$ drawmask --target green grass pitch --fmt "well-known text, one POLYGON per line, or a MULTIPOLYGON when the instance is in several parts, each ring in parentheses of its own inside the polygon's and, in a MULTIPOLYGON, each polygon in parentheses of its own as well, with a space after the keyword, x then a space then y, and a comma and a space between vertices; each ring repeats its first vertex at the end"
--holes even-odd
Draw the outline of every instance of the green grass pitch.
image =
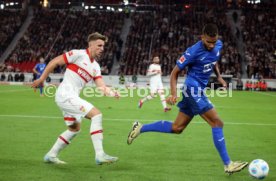
MULTIPOLYGON (((230 176, 224 174, 222 163, 212 141, 211 128, 199 116, 195 117, 189 126, 182 134, 178 135, 155 133, 146 133, 142 135, 131 145, 126 145, 126 138, 134 120, 139 120, 143 123, 148 123, 157 120, 173 120, 178 112, 177 106, 171 112, 163 113, 159 98, 145 103, 142 109, 136 108, 139 97, 115 99, 106 97, 102 98, 94 97, 85 99, 91 102, 103 112, 104 139, 104 147, 106 152, 111 155, 117 156, 121 159, 116 164, 97 166, 94 162, 94 152, 89 134, 90 120, 83 120, 81 132, 72 142, 70 146, 61 153, 60 158, 69 164, 61 166, 46 164, 42 160, 44 155, 50 148, 55 141, 58 135, 66 129, 60 110, 56 105, 53 98, 41 97, 30 88, 25 86, 6 86, 0 85, 0 181, 114 181, 250 181, 254 179, 249 176, 247 169, 230 176)), ((270 167, 269 176, 264 180, 269 181, 276 181, 276 92, 241 92, 233 91, 233 97, 224 98, 216 97, 210 98, 224 122, 224 133, 229 154, 232 160, 243 160, 250 161, 257 158, 265 159, 270 167)))

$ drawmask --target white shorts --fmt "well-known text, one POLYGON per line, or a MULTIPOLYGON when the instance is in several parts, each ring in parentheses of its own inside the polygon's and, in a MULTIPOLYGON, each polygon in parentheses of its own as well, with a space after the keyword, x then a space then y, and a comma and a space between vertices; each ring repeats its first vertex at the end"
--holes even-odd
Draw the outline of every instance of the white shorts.
POLYGON ((162 82, 156 81, 158 82, 150 82, 150 93, 156 93, 161 90, 163 91, 164 89, 162 82))
POLYGON ((64 101, 63 102, 57 101, 56 102, 59 107, 63 113, 64 119, 66 125, 69 126, 77 122, 81 123, 82 118, 85 117, 88 113, 94 106, 90 103, 84 100, 79 97, 71 97, 73 98, 68 98, 64 101))

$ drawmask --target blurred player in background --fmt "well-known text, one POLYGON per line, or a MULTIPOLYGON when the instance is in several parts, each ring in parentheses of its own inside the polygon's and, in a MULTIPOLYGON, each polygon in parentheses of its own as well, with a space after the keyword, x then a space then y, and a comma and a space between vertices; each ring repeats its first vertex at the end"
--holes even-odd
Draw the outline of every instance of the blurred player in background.
MULTIPOLYGON (((44 59, 41 57, 39 61, 41 62, 39 63, 37 63, 33 69, 33 71, 35 75, 35 79, 39 79, 42 74, 44 71, 46 67, 46 64, 44 63, 44 59)), ((44 84, 43 83, 39 86, 40 92, 40 96, 44 96, 43 91, 44 84)), ((36 88, 34 88, 35 93, 36 92, 36 88)))
POLYGON ((158 56, 154 56, 156 57, 153 57, 153 62, 149 67, 147 72, 147 76, 150 76, 150 95, 147 96, 140 100, 139 99, 138 107, 141 108, 144 102, 148 101, 154 98, 155 98, 157 93, 159 94, 164 111, 165 112, 166 112, 172 109, 168 107, 167 108, 166 100, 165 98, 163 84, 161 78, 162 73, 160 64, 160 60, 158 56))
POLYGON ((106 95, 118 98, 119 97, 118 93, 107 87, 102 79, 100 67, 96 60, 102 55, 106 41, 107 43, 107 37, 97 33, 89 34, 88 41, 89 46, 87 49, 73 50, 58 56, 49 62, 43 74, 38 79, 33 82, 32 87, 40 86, 47 77, 50 72, 54 70, 58 66, 67 65, 63 80, 57 90, 55 98, 56 103, 63 112, 65 124, 68 126, 68 129, 60 135, 53 146, 44 158, 45 162, 57 164, 66 164, 57 157, 60 151, 70 144, 71 140, 80 132, 81 119, 84 117, 92 121, 91 122, 90 133, 95 152, 95 158, 96 164, 100 165, 100 164, 116 162, 119 158, 110 156, 105 153, 103 147, 103 137, 102 118, 102 114, 95 106, 79 97, 80 92, 87 82, 93 80, 98 88, 106 95))
POLYGON ((167 98, 167 102, 173 106, 177 101, 177 84, 178 74, 187 67, 188 67, 187 77, 184 84, 184 88, 182 92, 183 98, 178 104, 179 112, 174 122, 164 121, 159 121, 154 123, 142 125, 140 122, 135 122, 128 136, 127 143, 131 144, 138 135, 145 132, 153 132, 172 133, 179 134, 186 128, 193 118, 195 116, 199 114, 212 128, 213 142, 224 164, 224 171, 229 174, 238 172, 247 166, 248 162, 233 161, 232 162, 227 152, 223 131, 223 123, 213 106, 204 93, 204 90, 208 82, 210 76, 214 69, 216 75, 219 82, 226 88, 227 84, 223 79, 220 74, 217 62, 220 58, 220 52, 222 48, 222 42, 218 38, 218 30, 216 25, 212 24, 208 24, 204 26, 202 33, 201 40, 187 49, 177 61, 175 66, 171 73, 170 81, 171 95, 167 98))

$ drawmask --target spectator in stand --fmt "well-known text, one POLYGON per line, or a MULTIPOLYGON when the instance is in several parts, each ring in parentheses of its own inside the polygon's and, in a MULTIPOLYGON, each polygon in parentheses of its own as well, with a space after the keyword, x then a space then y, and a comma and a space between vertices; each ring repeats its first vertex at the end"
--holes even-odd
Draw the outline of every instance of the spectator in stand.
POLYGON ((9 73, 8 76, 8 80, 6 81, 10 82, 13 82, 14 80, 14 79, 11 73, 9 73))
POLYGON ((121 72, 119 79, 119 84, 124 85, 125 83, 125 78, 123 74, 121 72))
POLYGON ((261 82, 261 85, 260 90, 263 91, 267 91, 267 84, 265 80, 259 82, 261 82))
POLYGON ((258 88, 258 83, 257 82, 253 82, 252 85, 252 91, 256 91, 258 88))
MULTIPOLYGON (((124 72, 127 75, 134 74, 137 70, 137 74, 146 75, 146 69, 149 65, 151 61, 144 61, 144 59, 148 60, 149 54, 159 54, 163 62, 162 71, 164 76, 169 75, 175 65, 175 61, 182 50, 186 48, 198 40, 200 33, 200 27, 199 25, 209 21, 217 21, 218 26, 222 29, 221 34, 224 44, 224 52, 222 56, 223 61, 220 64, 222 74, 230 74, 236 77, 243 72, 241 65, 242 57, 238 51, 235 39, 231 32, 231 27, 227 20, 226 12, 223 8, 207 10, 200 10, 194 9, 190 11, 181 12, 177 11, 172 7, 158 7, 154 13, 149 12, 145 13, 136 13, 132 15, 131 19, 133 23, 127 38, 126 44, 126 48, 121 60, 121 66, 120 70, 124 72), (152 41, 152 53, 148 50, 152 41), (195 25, 193 22, 201 22, 195 25), (198 12, 196 16, 194 12, 198 12), (197 35, 193 35, 194 32, 197 35), (137 67, 133 65, 138 65, 137 67)), ((180 76, 185 75, 182 72, 180 76)))
MULTIPOLYGON (((20 39, 18 44, 6 61, 18 64, 25 61, 29 62, 33 59, 37 59, 41 56, 45 58, 48 54, 48 59, 44 61, 52 60, 56 54, 61 54, 73 48, 80 49, 85 46, 86 34, 88 34, 92 31, 98 31, 102 32, 109 37, 109 43, 105 48, 105 53, 99 61, 107 64, 109 69, 108 72, 109 74, 113 63, 113 59, 116 53, 119 54, 121 43, 119 37, 122 29, 124 18, 124 13, 118 12, 100 11, 94 12, 67 10, 50 10, 46 9, 34 9, 34 17, 24 36, 20 39), (58 37, 57 32, 61 31, 58 37), (98 18, 92 18, 90 17, 100 17, 98 18), (64 24, 64 28, 60 27, 64 24), (15 58, 11 56, 15 54, 15 58)), ((60 74, 61 69, 57 68, 55 72, 60 74)))
POLYGON ((246 91, 250 90, 250 85, 249 81, 246 81, 245 88, 246 91))
POLYGON ((268 8, 263 9, 261 8, 254 8, 250 9, 245 9, 242 16, 243 18, 241 21, 243 42, 245 47, 245 60, 248 65, 247 69, 248 73, 248 77, 255 77, 257 76, 261 78, 276 78, 275 72, 276 66, 273 62, 273 51, 275 51, 276 38, 275 23, 276 15, 272 9, 268 8))
POLYGON ((6 77, 4 73, 2 73, 1 76, 1 81, 5 81, 6 77))
POLYGON ((23 10, 2 10, 1 8, 0 15, 1 19, 0 24, 0 56, 2 55, 13 39, 16 34, 19 30, 25 20, 26 16, 27 16, 27 12, 23 10))
POLYGON ((238 78, 237 83, 237 90, 243 90, 243 83, 241 79, 242 78, 238 78))

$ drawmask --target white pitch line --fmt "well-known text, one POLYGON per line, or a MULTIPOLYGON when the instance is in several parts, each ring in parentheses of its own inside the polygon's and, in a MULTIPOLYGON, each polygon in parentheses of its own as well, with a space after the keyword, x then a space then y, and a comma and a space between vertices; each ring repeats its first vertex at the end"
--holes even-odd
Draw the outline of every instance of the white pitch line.
POLYGON ((276 95, 267 93, 265 92, 258 92, 254 91, 254 93, 263 95, 267 96, 276 97, 276 95))
MULTIPOLYGON (((0 119, 2 117, 22 118, 33 118, 50 119, 61 119, 62 117, 63 116, 57 117, 59 116, 49 116, 41 115, 43 116, 26 115, 0 115, 0 119)), ((257 123, 244 123, 228 122, 224 122, 224 124, 231 125, 241 125, 258 126, 276 126, 276 124, 272 124, 268 123, 269 124, 257 123)), ((136 120, 150 122, 157 121, 157 119, 153 120, 154 119, 122 119, 108 118, 104 118, 104 120, 124 121, 134 121, 136 120)), ((203 122, 193 122, 191 123, 198 124, 206 124, 206 123, 202 121, 203 122)))

